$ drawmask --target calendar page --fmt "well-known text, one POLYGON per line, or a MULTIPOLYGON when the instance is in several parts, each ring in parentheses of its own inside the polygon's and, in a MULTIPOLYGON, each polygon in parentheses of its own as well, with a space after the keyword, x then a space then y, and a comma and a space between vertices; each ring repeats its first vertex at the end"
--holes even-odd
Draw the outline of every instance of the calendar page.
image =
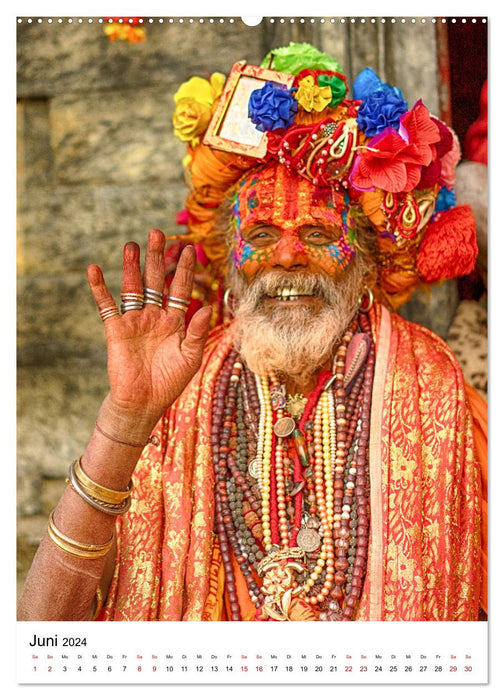
MULTIPOLYGON (((489 669, 491 617, 488 610, 487 433, 487 118, 488 22, 486 16, 343 15, 270 15, 257 7, 248 12, 158 16, 106 17, 18 11, 16 27, 18 291, 17 619, 13 643, 17 691, 95 686, 213 686, 241 692, 244 686, 314 687, 316 692, 343 686, 429 686, 487 689, 499 669, 489 669), (230 263, 249 284, 263 267, 339 278, 360 247, 359 216, 366 216, 375 237, 376 286, 362 286, 349 340, 338 340, 325 378, 303 392, 286 371, 255 374, 218 333, 241 319, 239 295, 227 286, 230 263), (188 338, 191 319, 205 306, 211 306, 209 343, 228 371, 203 361, 201 390, 187 393, 141 443, 132 425, 128 436, 101 425, 110 378, 105 337, 119 317, 148 312, 179 315, 179 338, 188 338), (163 290, 149 288, 147 231, 165 232, 163 290), (125 289, 126 241, 139 241, 142 299, 125 289), (182 294, 176 267, 188 242, 196 248, 193 290, 182 294), (230 190, 247 187, 247 195, 233 194, 232 239, 213 235, 230 190), (305 192, 328 211, 336 237, 303 211, 305 192), (101 302, 88 271, 93 300, 86 282, 86 267, 98 263, 105 273, 108 302, 101 302), (279 174, 271 175, 272 161, 301 182, 295 207, 279 174), (135 451, 137 463, 127 492, 113 479, 135 451), (109 444, 108 463, 89 467, 95 446, 109 444), (269 182, 288 225, 271 219, 269 182), (69 621, 73 605, 86 608, 92 621, 69 621), (457 240, 447 238, 466 216, 457 240), (247 623, 296 621, 297 625, 247 623)), ((313 306, 319 292, 285 285, 267 293, 264 307, 313 306)))
POLYGON ((18 623, 18 679, 20 683, 47 684, 61 683, 196 684, 418 684, 480 684, 488 682, 487 661, 487 623, 437 623, 434 640, 428 623, 355 623, 342 638, 333 634, 328 624, 319 632, 314 623, 305 623, 306 629, 289 633, 283 628, 264 631, 263 626, 239 624, 231 629, 225 622, 208 625, 201 623, 118 623, 114 625, 98 625, 91 623, 18 623))

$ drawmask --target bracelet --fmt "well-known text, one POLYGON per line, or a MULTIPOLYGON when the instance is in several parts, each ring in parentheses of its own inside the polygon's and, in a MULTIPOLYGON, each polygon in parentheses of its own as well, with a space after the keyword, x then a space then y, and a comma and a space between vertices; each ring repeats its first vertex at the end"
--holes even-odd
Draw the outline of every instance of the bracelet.
POLYGON ((120 444, 125 445, 132 447, 144 447, 151 442, 151 438, 147 439, 146 442, 140 443, 135 443, 122 440, 111 435, 104 431, 99 425, 97 421, 95 423, 96 430, 101 433, 105 437, 115 442, 120 444))
POLYGON ((93 498, 111 505, 116 504, 122 504, 128 497, 131 493, 132 489, 132 480, 128 486, 128 491, 117 491, 101 486, 88 477, 82 469, 81 458, 77 458, 71 467, 74 468, 75 476, 81 487, 93 498))
POLYGON ((121 503, 115 504, 98 499, 87 493, 83 486, 77 479, 74 468, 75 462, 70 465, 69 478, 67 481, 82 499, 98 511, 115 516, 125 513, 131 507, 131 495, 128 495, 121 503))
POLYGON ((53 518, 54 510, 50 515, 47 528, 48 535, 54 544, 64 551, 77 557, 85 559, 96 559, 105 556, 113 546, 114 538, 113 534, 105 544, 85 544, 72 539, 66 536, 55 526, 53 518))

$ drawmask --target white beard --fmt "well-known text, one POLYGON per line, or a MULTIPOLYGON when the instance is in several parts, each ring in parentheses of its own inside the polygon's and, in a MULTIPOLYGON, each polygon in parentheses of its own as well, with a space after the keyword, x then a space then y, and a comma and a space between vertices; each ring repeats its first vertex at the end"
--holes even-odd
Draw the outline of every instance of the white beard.
POLYGON ((272 371, 302 384, 311 377, 332 358, 335 348, 358 310, 360 293, 363 287, 364 272, 357 256, 344 273, 335 281, 321 274, 278 272, 271 271, 261 274, 247 287, 235 272, 231 288, 233 296, 238 302, 234 311, 235 346, 250 369, 258 374, 272 371), (272 295, 276 289, 288 284, 306 293, 319 295, 324 301, 324 307, 316 313, 309 305, 294 304, 290 309, 284 305, 267 311, 262 302, 264 295, 272 295))

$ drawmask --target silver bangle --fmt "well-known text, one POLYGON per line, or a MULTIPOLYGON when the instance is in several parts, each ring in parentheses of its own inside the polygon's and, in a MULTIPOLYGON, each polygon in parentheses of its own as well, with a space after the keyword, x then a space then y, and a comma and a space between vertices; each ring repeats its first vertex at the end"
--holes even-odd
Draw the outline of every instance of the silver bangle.
POLYGON ((98 511, 115 516, 122 514, 128 511, 131 505, 131 496, 128 496, 123 502, 123 503, 116 507, 108 505, 89 496, 82 488, 76 476, 74 466, 74 462, 72 462, 69 469, 69 482, 73 488, 82 499, 98 511))

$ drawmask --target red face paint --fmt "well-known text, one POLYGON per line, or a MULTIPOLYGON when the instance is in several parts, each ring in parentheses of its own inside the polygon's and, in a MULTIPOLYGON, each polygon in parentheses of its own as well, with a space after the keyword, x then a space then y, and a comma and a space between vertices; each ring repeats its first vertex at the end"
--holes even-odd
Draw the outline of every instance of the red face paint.
POLYGON ((336 277, 346 269, 355 252, 348 240, 344 223, 345 203, 343 195, 329 188, 316 187, 307 180, 294 175, 281 165, 272 165, 250 175, 241 182, 233 209, 235 227, 234 238, 235 246, 234 261, 236 266, 247 279, 252 279, 261 271, 268 269, 301 270, 312 272, 323 272, 332 278, 336 277))

